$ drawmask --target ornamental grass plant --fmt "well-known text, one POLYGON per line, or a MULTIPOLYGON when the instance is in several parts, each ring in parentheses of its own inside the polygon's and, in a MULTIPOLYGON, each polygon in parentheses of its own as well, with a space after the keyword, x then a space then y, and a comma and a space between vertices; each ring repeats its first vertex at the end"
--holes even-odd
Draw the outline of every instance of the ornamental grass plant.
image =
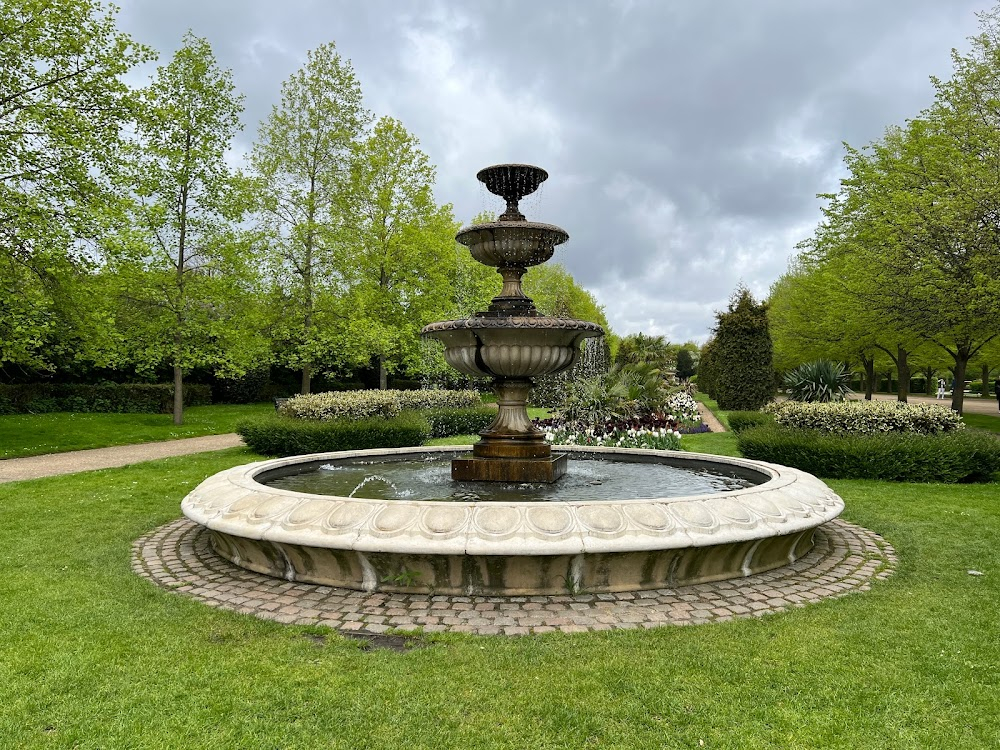
POLYGON ((801 402, 822 403, 844 401, 852 392, 850 385, 851 375, 841 363, 828 360, 817 360, 802 365, 787 373, 784 379, 784 384, 790 399, 801 402))

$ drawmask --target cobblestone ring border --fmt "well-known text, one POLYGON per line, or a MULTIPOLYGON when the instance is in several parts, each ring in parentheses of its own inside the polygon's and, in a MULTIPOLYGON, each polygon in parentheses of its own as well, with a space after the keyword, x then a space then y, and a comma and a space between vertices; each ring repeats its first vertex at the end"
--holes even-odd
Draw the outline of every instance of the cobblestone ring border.
POLYGON ((345 631, 379 634, 392 630, 517 635, 557 631, 568 632, 647 628, 670 624, 698 624, 773 613, 870 588, 874 581, 886 579, 896 568, 895 550, 877 533, 837 518, 818 528, 815 548, 795 563, 766 573, 708 584, 628 593, 500 597, 373 593, 279 580, 240 568, 216 555, 209 546, 207 530, 182 517, 134 541, 132 570, 162 587, 187 595, 208 605, 279 622, 301 625, 321 625, 345 631))

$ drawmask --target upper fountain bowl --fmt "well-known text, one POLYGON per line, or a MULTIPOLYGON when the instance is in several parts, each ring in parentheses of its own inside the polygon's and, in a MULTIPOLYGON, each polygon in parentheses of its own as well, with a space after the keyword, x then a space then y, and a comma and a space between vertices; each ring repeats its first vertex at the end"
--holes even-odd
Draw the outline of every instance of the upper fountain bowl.
POLYGON ((472 225, 461 230, 455 237, 458 242, 468 247, 473 258, 483 264, 496 267, 527 267, 541 264, 551 258, 556 246, 566 242, 570 236, 562 229, 554 225, 537 222, 517 221, 499 221, 472 225))
POLYGON ((518 200, 536 191, 541 184, 549 177, 546 170, 535 166, 523 164, 500 164, 484 168, 477 173, 477 179, 483 183, 491 193, 509 199, 518 200))

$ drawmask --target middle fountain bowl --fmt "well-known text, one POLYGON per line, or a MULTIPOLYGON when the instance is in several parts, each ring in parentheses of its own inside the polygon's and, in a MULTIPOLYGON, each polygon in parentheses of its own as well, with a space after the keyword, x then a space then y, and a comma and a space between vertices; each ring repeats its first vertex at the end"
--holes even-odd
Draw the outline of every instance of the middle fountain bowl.
POLYGON ((498 416, 473 447, 472 457, 456 458, 452 463, 452 479, 467 481, 553 482, 566 472, 566 454, 553 454, 541 431, 533 426, 525 408, 534 377, 557 373, 573 365, 582 339, 604 335, 602 326, 584 321, 543 316, 523 292, 521 280, 527 268, 550 260, 556 246, 569 240, 566 231, 554 225, 526 221, 517 206, 520 199, 536 190, 548 175, 544 170, 530 165, 508 164, 485 168, 476 175, 490 191, 506 199, 507 208, 497 221, 472 225, 458 232, 455 240, 468 247, 473 258, 484 265, 496 267, 503 280, 503 288, 487 309, 466 319, 432 323, 420 331, 422 336, 443 342, 446 362, 466 375, 492 378, 498 406, 498 416))

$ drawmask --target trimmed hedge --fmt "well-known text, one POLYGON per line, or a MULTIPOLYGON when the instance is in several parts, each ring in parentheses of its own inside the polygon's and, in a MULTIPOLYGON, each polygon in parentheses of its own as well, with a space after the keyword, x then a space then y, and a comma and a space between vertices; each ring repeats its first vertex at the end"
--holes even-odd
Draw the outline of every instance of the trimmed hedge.
MULTIPOLYGON (((0 384, 0 414, 13 414, 63 412, 90 413, 96 412, 115 413, 171 413, 173 408, 173 397, 174 389, 172 384, 45 384, 0 384)), ((184 407, 212 404, 210 386, 187 383, 184 387, 184 407)))
POLYGON ((391 419, 374 418, 359 420, 336 419, 332 420, 306 420, 277 415, 242 420, 236 424, 236 430, 251 449, 264 455, 283 456, 335 451, 419 446, 429 438, 431 430, 427 419, 415 412, 405 412, 391 419))
POLYGON ((296 396, 285 402, 280 408, 281 414, 302 419, 323 420, 344 418, 349 419, 362 419, 374 417, 393 418, 405 410, 473 407, 481 405, 481 399, 477 391, 420 390, 412 391, 370 389, 357 391, 329 392, 296 396))
POLYGON ((726 417, 732 432, 739 433, 747 429, 774 423, 774 419, 771 415, 756 411, 733 411, 727 413, 726 417))
POLYGON ((428 409, 421 412, 431 425, 431 436, 436 438, 460 435, 474 434, 486 429, 496 418, 498 411, 496 406, 485 405, 473 408, 452 408, 428 409))
POLYGON ((1000 469, 1000 437, 989 432, 971 429, 931 435, 898 432, 873 434, 838 434, 806 429, 793 429, 772 425, 748 429, 737 434, 738 447, 743 457, 791 466, 823 478, 840 479, 867 479, 914 482, 988 482, 1000 469))
POLYGON ((870 433, 904 432, 927 434, 960 430, 964 428, 962 417, 948 406, 935 404, 909 404, 896 401, 876 401, 854 400, 848 401, 821 403, 809 403, 790 401, 770 403, 763 408, 765 412, 773 415, 776 423, 785 427, 813 429, 836 433, 870 433))

